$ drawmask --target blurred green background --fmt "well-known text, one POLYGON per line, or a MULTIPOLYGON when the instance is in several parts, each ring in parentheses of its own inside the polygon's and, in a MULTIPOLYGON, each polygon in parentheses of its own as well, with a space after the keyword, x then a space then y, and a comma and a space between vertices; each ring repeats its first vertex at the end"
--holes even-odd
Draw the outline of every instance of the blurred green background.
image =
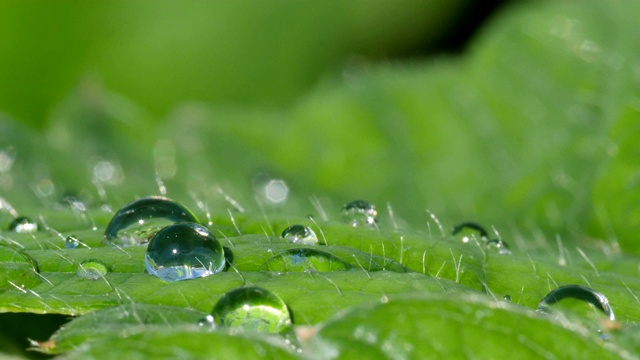
POLYGON ((609 247, 640 252, 632 237, 639 224, 636 154, 639 148, 626 130, 637 127, 640 99, 637 42, 634 22, 640 6, 631 1, 573 3, 547 1, 478 4, 468 1, 375 1, 186 2, 69 2, 7 1, 0 4, 0 73, 1 149, 9 160, 0 176, 0 195, 19 210, 52 204, 71 194, 97 206, 105 202, 117 207, 135 197, 159 192, 159 185, 166 185, 167 195, 179 199, 202 198, 213 208, 227 208, 223 193, 248 206, 257 202, 283 212, 312 212, 317 201, 335 218, 342 204, 359 197, 375 203, 388 223, 387 204, 391 205, 399 222, 427 228, 429 210, 439 216, 446 227, 470 219, 531 240, 559 236, 597 246, 592 238, 605 238, 609 247), (268 179, 285 179, 291 195, 285 205, 263 203, 259 195, 268 179), (492 8, 500 10, 476 27, 492 8))
POLYGON ((475 8, 465 0, 447 1, 426 1, 406 0, 390 3, 386 1, 254 1, 186 2, 159 1, 115 2, 83 2, 5 1, 0 6, 0 51, 2 59, 0 98, 2 109, 33 125, 42 126, 53 109, 84 76, 97 76, 106 87, 124 95, 159 117, 164 115, 181 101, 199 100, 214 104, 278 107, 288 104, 315 84, 323 75, 338 72, 352 57, 366 61, 410 53, 432 43, 452 28, 456 17, 475 8))

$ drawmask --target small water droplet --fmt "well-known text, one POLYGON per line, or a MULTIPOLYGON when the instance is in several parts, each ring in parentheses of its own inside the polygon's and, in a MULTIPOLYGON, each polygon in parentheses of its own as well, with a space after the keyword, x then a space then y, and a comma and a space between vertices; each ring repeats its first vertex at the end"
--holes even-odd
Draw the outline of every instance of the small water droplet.
POLYGON ((564 299, 571 298, 585 302, 591 305, 605 314, 610 321, 614 321, 615 317, 614 313, 606 297, 602 294, 590 288, 579 285, 565 285, 567 286, 562 286, 550 292, 541 300, 536 311, 543 314, 549 314, 553 313, 551 306, 564 299))
POLYGON ((301 225, 292 225, 284 230, 281 236, 286 240, 293 243, 307 245, 314 245, 318 244, 318 239, 312 228, 301 225))
POLYGON ((511 252, 506 242, 503 241, 498 239, 494 239, 487 241, 486 246, 486 247, 488 251, 497 253, 500 255, 507 255, 511 254, 511 252))
POLYGON ((13 220, 10 224, 8 228, 9 231, 14 231, 20 233, 32 233, 38 231, 38 224, 34 221, 27 217, 18 217, 13 220))
POLYGON ((351 265, 341 260, 337 257, 324 251, 313 249, 299 248, 301 249, 291 249, 277 255, 267 261, 264 266, 268 271, 277 272, 300 272, 311 271, 324 272, 344 270, 349 270, 353 268, 351 265))
POLYGON ((107 266, 99 260, 95 260, 86 260, 79 264, 77 271, 77 275, 84 279, 91 280, 97 280, 103 277, 107 274, 108 270, 107 266))
POLYGON ((215 318, 211 315, 208 315, 203 318, 199 320, 198 319, 197 325, 201 327, 206 328, 214 329, 216 326, 214 319, 215 318))
POLYGON ((65 240, 65 245, 64 247, 68 249, 73 249, 78 247, 79 245, 79 239, 73 235, 69 235, 65 240))
POLYGON ((145 263, 147 272, 166 281, 174 281, 204 277, 223 271, 225 264, 224 250, 222 246, 206 227, 193 223, 179 223, 166 227, 158 232, 149 243, 145 257, 145 263))
POLYGON ((291 315, 287 306, 283 300, 271 291, 257 287, 242 287, 233 290, 225 294, 216 304, 213 309, 212 314, 218 324, 222 326, 269 333, 280 333, 291 329, 292 325, 292 320, 291 315))
POLYGON ((104 238, 115 245, 122 246, 143 245, 148 243, 151 238, 161 229, 167 226, 176 223, 185 222, 198 223, 197 218, 188 210, 176 202, 167 198, 161 197, 153 196, 139 199, 125 206, 116 213, 105 230, 104 238))
POLYGON ((505 301, 510 302, 512 302, 512 297, 510 295, 506 294, 507 295, 504 295, 502 299, 505 301))
POLYGON ((343 207, 343 216, 346 221, 353 227, 365 226, 375 226, 377 221, 377 212, 372 204, 362 200, 357 200, 350 202, 343 207))
POLYGON ((472 222, 463 222, 453 227, 451 231, 451 235, 458 235, 461 239, 463 243, 473 242, 477 240, 488 241, 488 234, 486 230, 480 225, 476 223, 472 222))

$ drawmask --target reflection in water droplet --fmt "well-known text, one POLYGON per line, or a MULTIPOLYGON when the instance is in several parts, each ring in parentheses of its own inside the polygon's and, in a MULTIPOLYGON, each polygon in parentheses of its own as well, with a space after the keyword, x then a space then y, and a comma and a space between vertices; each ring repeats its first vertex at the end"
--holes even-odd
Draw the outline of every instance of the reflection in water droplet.
POLYGON ((318 244, 318 239, 316 235, 312 229, 308 227, 301 225, 292 225, 284 230, 281 236, 286 240, 293 243, 307 245, 314 245, 318 244))
POLYGON ((488 234, 486 230, 480 225, 476 223, 472 222, 463 222, 453 227, 451 231, 451 235, 457 235, 462 237, 462 242, 465 243, 472 242, 479 238, 481 240, 486 242, 488 239, 488 234))
POLYGON ((486 249, 487 247, 488 251, 497 253, 501 255, 507 255, 511 254, 511 252, 506 242, 496 239, 491 239, 493 240, 489 240, 486 244, 486 249))
POLYGON ((145 264, 148 273, 156 276, 166 281, 173 281, 190 279, 208 276, 223 271, 225 264, 224 250, 222 246, 206 227, 193 223, 180 223, 166 227, 158 232, 149 243, 145 257, 145 264))
POLYGON ((277 272, 300 272, 311 271, 324 272, 344 270, 349 270, 353 268, 351 265, 341 260, 337 257, 324 251, 313 249, 299 248, 301 249, 291 249, 277 255, 267 261, 264 266, 268 271, 277 272))
POLYGON ((36 222, 27 217, 18 217, 13 220, 10 224, 8 228, 9 231, 14 231, 20 233, 30 233, 38 231, 38 226, 36 222))
POLYGON ((113 217, 105 231, 104 238, 110 242, 118 246, 125 246, 140 245, 148 243, 151 237, 161 229, 171 224, 183 222, 189 222, 198 223, 197 218, 188 210, 181 205, 167 198, 154 196, 139 199, 127 205, 118 211, 113 217))
POLYGON ((107 274, 108 270, 107 266, 99 260, 86 260, 78 265, 77 275, 84 279, 91 280, 95 280, 99 279, 103 277, 107 274))
POLYGON ((558 288, 548 293, 538 305, 537 312, 545 314, 549 314, 552 313, 550 306, 566 298, 572 298, 584 301, 603 312, 611 321, 615 321, 615 315, 606 297, 602 294, 590 288, 579 285, 567 285, 558 288))
POLYGON ((377 212, 372 204, 365 201, 359 200, 350 202, 343 207, 343 217, 350 225, 354 227, 363 226, 375 226, 377 221, 377 212))
POLYGON ((233 290, 225 294, 215 305, 212 314, 215 320, 219 325, 234 328, 241 328, 245 330, 250 330, 269 333, 279 333, 291 329, 292 325, 292 320, 291 315, 287 306, 282 299, 270 291, 259 287, 242 287, 233 290))
POLYGON ((69 235, 65 240, 65 248, 69 249, 73 249, 78 247, 79 246, 79 242, 78 238, 73 235, 69 235))

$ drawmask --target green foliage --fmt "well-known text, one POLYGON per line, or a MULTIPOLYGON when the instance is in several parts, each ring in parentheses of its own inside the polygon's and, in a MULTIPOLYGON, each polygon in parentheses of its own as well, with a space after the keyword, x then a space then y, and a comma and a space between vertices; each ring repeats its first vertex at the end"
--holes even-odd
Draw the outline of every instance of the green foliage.
POLYGON ((466 4, 466 0, 440 1, 399 0, 393 4, 379 0, 363 3, 358 0, 313 2, 284 0, 273 4, 254 0, 241 3, 226 1, 212 3, 193 1, 186 4, 169 1, 143 1, 125 4, 112 1, 80 4, 68 0, 51 3, 44 1, 27 2, 10 0, 0 3, 0 56, 4 60, 0 72, 0 107, 35 125, 43 125, 49 113, 82 76, 97 77, 157 114, 168 112, 177 102, 192 99, 234 104, 243 103, 271 106, 288 103, 318 80, 327 69, 337 69, 354 56, 380 56, 403 52, 422 41, 435 39, 466 4))
MULTIPOLYGON (((286 21, 272 19, 253 8, 238 27, 253 25, 233 36, 248 38, 274 25, 266 37, 287 34, 294 43, 282 49, 254 43, 251 48, 272 67, 258 67, 252 54, 221 39, 201 51, 212 63, 179 63, 192 70, 163 77, 177 57, 196 52, 207 38, 184 36, 220 24, 206 19, 210 11, 235 13, 241 5, 184 9, 162 2, 155 11, 177 15, 160 36, 180 45, 169 58, 149 40, 158 18, 125 22, 123 29, 143 28, 124 43, 116 31, 99 51, 88 49, 70 64, 48 63, 43 69, 60 69, 59 80, 43 78, 31 113, 20 92, 0 91, 2 108, 19 118, 50 112, 50 120, 36 131, 6 116, 0 124, 0 221, 7 225, 18 212, 39 221, 39 233, 0 232, 0 313, 68 314, 74 318, 48 339, 33 339, 39 350, 67 358, 231 357, 255 358, 448 357, 636 358, 638 350, 638 252, 638 147, 635 136, 639 118, 638 54, 633 36, 639 5, 632 2, 540 2, 513 6, 496 18, 475 41, 465 56, 415 64, 347 67, 341 78, 328 78, 286 107, 266 109, 262 105, 289 101, 319 75, 319 66, 335 66, 351 51, 376 51, 369 37, 380 36, 384 27, 369 35, 366 24, 389 12, 381 4, 350 31, 346 15, 354 4, 342 3, 332 24, 308 15, 291 2, 282 5, 283 18, 305 23, 298 34, 288 34, 286 21), (103 241, 103 231, 115 211, 137 197, 162 193, 188 206, 222 243, 230 266, 223 272, 199 279, 165 282, 144 272, 144 247, 115 248, 103 241), (261 286, 283 298, 293 314, 294 330, 280 336, 196 325, 225 293, 245 285, 261 286), (615 312, 617 322, 585 316, 579 305, 565 301, 554 317, 534 312, 548 291, 567 284, 582 284, 605 294, 615 312), (469 219, 488 225, 490 238, 501 237, 510 245, 511 255, 494 253, 478 238, 466 243, 446 233, 449 226, 469 219), (381 220, 371 229, 346 226, 339 211, 342 203, 362 197, 377 205, 381 220), (312 227, 321 245, 301 247, 278 236, 293 223, 312 227), (71 86, 61 79, 88 69, 103 75, 108 88, 118 89, 124 96, 108 92, 98 81, 84 80, 64 100, 56 96, 71 86), (344 39, 319 53, 307 49, 320 25, 332 29, 328 39, 344 39), (94 281, 77 275, 80 263, 99 259, 108 272, 94 281), (268 188, 278 178, 288 185, 286 204, 279 203, 268 188), (247 71, 243 78, 226 79, 227 60, 247 71), (114 76, 128 63, 136 76, 128 80, 114 76), (81 240, 78 248, 64 248, 67 236, 81 240), (158 62, 134 59, 139 48, 158 62), (216 100, 218 105, 180 101, 185 99, 216 100), (219 104, 251 98, 248 106, 219 104), (250 86, 257 72, 270 74, 250 86), (283 62, 270 59, 270 55, 286 53, 283 62), (195 80, 218 77, 215 85, 195 80), (107 54, 111 56, 93 60, 88 54, 107 54), (179 23, 196 18, 179 32, 179 23), (156 115, 172 107, 165 119, 156 115), (217 59, 218 51, 234 53, 217 59)), ((113 25, 100 23, 89 33, 71 31, 80 23, 63 5, 59 15, 69 17, 68 27, 52 34, 55 46, 73 34, 79 42, 105 36, 113 25)), ((112 12, 125 11, 132 19, 149 8, 142 4, 124 9, 107 4, 83 6, 103 22, 112 12)), ((424 6, 416 2, 398 12, 386 26, 405 21, 424 6)), ((47 58, 31 58, 22 71, 37 69, 47 58)), ((4 20, 29 9, 5 5, 14 12, 0 12, 4 20)), ((403 35, 394 29, 381 43, 389 44, 403 35)), ((43 29, 36 25, 25 37, 35 37, 43 29)), ((39 42, 33 42, 35 54, 47 49, 39 42)), ((30 57, 19 51, 9 63, 30 57)), ((17 45, 4 41, 1 53, 17 45)), ((10 345, 0 351, 16 353, 10 345)))

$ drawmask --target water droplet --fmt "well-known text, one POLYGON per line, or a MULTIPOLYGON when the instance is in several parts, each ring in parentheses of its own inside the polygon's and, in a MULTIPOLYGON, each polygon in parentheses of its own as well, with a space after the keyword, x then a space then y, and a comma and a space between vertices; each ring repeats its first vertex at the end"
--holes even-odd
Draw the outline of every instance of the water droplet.
POLYGON ((337 257, 324 251, 313 249, 299 248, 301 249, 291 249, 277 255, 267 261, 264 266, 268 271, 277 272, 301 272, 310 271, 325 272, 343 270, 349 270, 353 268, 351 265, 341 260, 337 257))
POLYGON ((549 314, 553 313, 551 306, 564 299, 571 298, 585 302, 604 313, 611 321, 615 321, 615 315, 606 297, 602 294, 590 288, 579 285, 566 285, 556 289, 547 294, 539 304, 536 311, 543 314, 549 314))
POLYGON ((149 243, 145 257, 145 263, 147 272, 166 281, 174 281, 204 277, 223 271, 225 264, 224 250, 222 246, 206 227, 193 223, 178 223, 164 228, 153 237, 149 243))
POLYGON ((274 333, 279 333, 291 329, 292 325, 291 315, 287 306, 282 299, 270 291, 259 287, 242 287, 233 290, 225 294, 215 305, 212 314, 216 321, 219 325, 234 328, 239 328, 261 332, 274 333))
POLYGON ((197 325, 204 328, 210 328, 212 329, 216 327, 215 320, 214 322, 214 317, 211 315, 207 315, 207 316, 199 320, 198 319, 197 325))
POLYGON ((318 244, 318 239, 312 228, 301 225, 292 225, 284 230, 281 236, 286 240, 293 243, 305 245, 314 245, 318 244))
POLYGON ((27 217, 18 217, 13 220, 10 224, 8 228, 9 231, 14 231, 20 233, 32 233, 38 231, 38 226, 36 222, 27 217))
POLYGON ((97 280, 103 277, 107 274, 108 270, 107 266, 99 260, 86 260, 78 265, 77 275, 84 279, 91 280, 97 280))
POLYGON ((343 206, 343 217, 352 227, 367 226, 375 226, 377 221, 377 212, 372 204, 365 201, 359 200, 355 200, 343 206))
POLYGON ((502 299, 505 301, 510 302, 512 302, 512 297, 510 295, 506 294, 507 295, 504 295, 502 299))
POLYGON ((458 235, 461 239, 463 243, 473 242, 478 239, 486 242, 488 239, 488 234, 486 230, 480 225, 476 223, 472 222, 463 222, 453 227, 451 231, 451 235, 458 235))
POLYGON ((495 252, 501 255, 507 255, 511 254, 511 252, 506 242, 496 239, 491 239, 493 240, 489 240, 486 244, 486 248, 491 252, 495 252))
POLYGON ((73 249, 78 247, 79 245, 79 239, 73 235, 69 235, 65 240, 65 248, 69 249, 73 249))
POLYGON ((148 243, 151 238, 161 229, 174 223, 187 222, 198 223, 197 218, 188 210, 181 205, 167 198, 153 196, 139 199, 125 206, 116 213, 105 230, 105 239, 118 246, 123 246, 142 245, 148 243))

